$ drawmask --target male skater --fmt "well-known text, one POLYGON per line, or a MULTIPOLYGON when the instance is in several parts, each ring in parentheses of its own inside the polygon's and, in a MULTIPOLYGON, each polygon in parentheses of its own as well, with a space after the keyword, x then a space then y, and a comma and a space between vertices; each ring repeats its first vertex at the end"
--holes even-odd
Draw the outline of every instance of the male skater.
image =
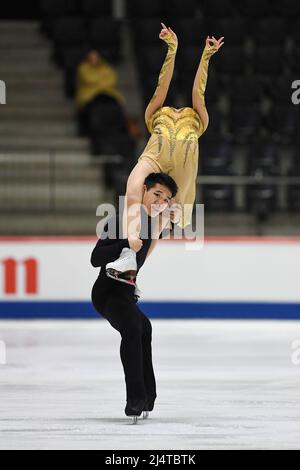
MULTIPOLYGON (((107 228, 113 224, 116 229, 116 238, 99 239, 91 257, 91 264, 95 267, 101 267, 100 274, 93 287, 92 294, 92 301, 95 308, 121 335, 121 344, 120 353, 125 375, 127 403, 124 413, 128 416, 134 416, 134 423, 143 411, 148 412, 153 410, 156 393, 156 385, 152 362, 152 351, 151 347, 152 335, 152 327, 150 321, 143 313, 136 304, 136 292, 135 277, 130 285, 130 280, 123 279, 116 280, 107 276, 106 271, 107 264, 121 257, 125 260, 127 255, 130 251, 128 239, 122 239, 122 222, 118 213, 114 218, 107 222, 103 232, 107 233, 107 228)), ((141 210, 141 247, 137 254, 137 273, 161 237, 161 233, 169 221, 175 221, 176 214, 168 209, 177 192, 177 185, 171 177, 164 173, 152 173, 144 180, 143 195, 141 210), (143 238, 144 228, 149 235, 143 238)))

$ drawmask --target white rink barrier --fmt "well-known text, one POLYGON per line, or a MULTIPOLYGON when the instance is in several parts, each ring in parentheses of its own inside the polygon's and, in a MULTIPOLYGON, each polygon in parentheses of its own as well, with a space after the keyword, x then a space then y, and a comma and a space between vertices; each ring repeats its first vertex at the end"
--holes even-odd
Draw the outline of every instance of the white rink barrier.
MULTIPOLYGON (((280 237, 207 237, 202 249, 197 251, 189 250, 185 242, 164 240, 160 241, 158 247, 147 260, 139 275, 138 283, 142 293, 140 305, 149 317, 169 318, 300 318, 300 238, 280 237)), ((90 264, 91 253, 97 241, 96 237, 0 237, 0 318, 94 318, 96 314, 90 300, 91 290, 99 271, 90 264)))

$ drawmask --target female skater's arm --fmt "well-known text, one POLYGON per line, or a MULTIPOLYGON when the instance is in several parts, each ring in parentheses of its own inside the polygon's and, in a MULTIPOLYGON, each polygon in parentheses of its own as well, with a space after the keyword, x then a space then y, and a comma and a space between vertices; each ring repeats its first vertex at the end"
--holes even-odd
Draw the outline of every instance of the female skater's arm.
POLYGON ((150 247, 147 254, 146 259, 151 255, 152 251, 156 248, 159 241, 162 237, 162 232, 166 229, 171 229, 171 225, 170 220, 172 221, 173 217, 172 215, 164 216, 162 212, 157 218, 156 222, 158 223, 154 225, 154 232, 150 247))
POLYGON ((209 118, 205 104, 205 100, 204 98, 207 81, 209 61, 212 55, 217 52, 224 43, 223 41, 224 37, 221 37, 218 41, 213 36, 211 40, 208 36, 206 40, 206 45, 203 52, 197 72, 195 78, 193 86, 192 95, 193 108, 199 115, 202 122, 204 132, 208 126, 209 118))
POLYGON ((167 95, 170 83, 173 75, 174 69, 175 59, 177 50, 178 42, 176 34, 170 29, 172 28, 168 28, 162 23, 163 28, 159 36, 162 40, 166 42, 168 46, 168 49, 166 57, 162 67, 160 73, 157 86, 153 96, 150 101, 146 109, 145 114, 145 119, 146 123, 152 115, 158 108, 162 107, 167 95))

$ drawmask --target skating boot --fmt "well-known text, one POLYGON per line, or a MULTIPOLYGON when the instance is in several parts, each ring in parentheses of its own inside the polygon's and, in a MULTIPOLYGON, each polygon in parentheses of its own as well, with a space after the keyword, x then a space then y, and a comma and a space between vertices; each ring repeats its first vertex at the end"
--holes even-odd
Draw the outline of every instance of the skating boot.
POLYGON ((129 248, 123 248, 123 249, 119 258, 113 262, 106 264, 106 272, 107 276, 117 281, 125 283, 132 285, 135 285, 136 280, 137 268, 136 254, 135 251, 129 248))
POLYGON ((147 419, 149 416, 149 412, 153 410, 154 408, 154 404, 156 397, 157 396, 151 396, 147 397, 145 405, 143 411, 143 419, 147 419))
POLYGON ((126 406, 125 411, 126 416, 130 416, 133 420, 133 424, 137 424, 138 420, 138 418, 141 414, 145 408, 146 403, 144 399, 140 399, 136 400, 128 401, 126 406))

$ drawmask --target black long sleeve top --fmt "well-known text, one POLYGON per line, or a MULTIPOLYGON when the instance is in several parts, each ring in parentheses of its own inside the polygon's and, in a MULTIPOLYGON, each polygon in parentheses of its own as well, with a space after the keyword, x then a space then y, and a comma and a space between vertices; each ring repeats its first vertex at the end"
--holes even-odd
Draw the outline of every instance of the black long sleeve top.
POLYGON ((95 267, 101 267, 101 268, 105 267, 107 263, 117 260, 124 247, 129 247, 128 239, 123 239, 119 240, 119 239, 114 240, 106 238, 108 239, 99 239, 92 253, 91 258, 91 264, 95 267))
MULTIPOLYGON (((93 267, 100 267, 101 269, 93 288, 93 302, 102 305, 107 295, 112 292, 114 295, 121 292, 124 293, 125 290, 133 295, 134 291, 134 287, 114 280, 106 276, 105 267, 108 263, 118 259, 124 247, 129 247, 128 239, 122 237, 122 233, 120 233, 119 226, 123 227, 120 223, 120 216, 118 213, 107 222, 104 228, 103 233, 107 234, 109 225, 113 224, 116 229, 114 238, 100 238, 97 243, 91 255, 91 263, 93 267)), ((141 249, 137 254, 137 260, 138 272, 145 262, 152 241, 151 230, 151 217, 148 216, 144 210, 141 213, 141 234, 140 236, 143 241, 143 245, 141 249)), ((159 238, 163 238, 161 234, 159 238)))

